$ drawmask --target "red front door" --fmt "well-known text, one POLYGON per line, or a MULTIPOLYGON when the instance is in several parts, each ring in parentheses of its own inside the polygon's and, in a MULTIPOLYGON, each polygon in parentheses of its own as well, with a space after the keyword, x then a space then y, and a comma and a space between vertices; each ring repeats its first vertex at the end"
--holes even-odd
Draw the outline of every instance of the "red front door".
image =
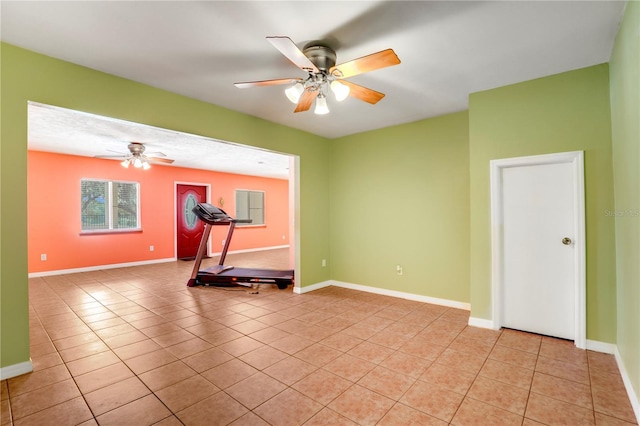
POLYGON ((179 185, 177 187, 177 196, 176 203, 177 209, 176 213, 177 223, 177 258, 182 259, 195 258, 203 232, 204 224, 192 211, 193 207, 197 204, 202 202, 206 202, 206 187, 202 186, 188 185, 179 185))

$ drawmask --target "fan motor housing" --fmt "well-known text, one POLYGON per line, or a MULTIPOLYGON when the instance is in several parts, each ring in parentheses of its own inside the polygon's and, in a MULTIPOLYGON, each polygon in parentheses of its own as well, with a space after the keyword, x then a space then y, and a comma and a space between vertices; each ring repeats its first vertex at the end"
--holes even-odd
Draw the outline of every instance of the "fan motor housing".
POLYGON ((137 142, 133 142, 128 145, 128 148, 132 154, 142 154, 145 150, 145 146, 141 143, 137 142))
POLYGON ((311 45, 304 48, 303 52, 306 57, 321 71, 326 72, 336 64, 336 54, 334 50, 326 46, 318 45, 311 45))

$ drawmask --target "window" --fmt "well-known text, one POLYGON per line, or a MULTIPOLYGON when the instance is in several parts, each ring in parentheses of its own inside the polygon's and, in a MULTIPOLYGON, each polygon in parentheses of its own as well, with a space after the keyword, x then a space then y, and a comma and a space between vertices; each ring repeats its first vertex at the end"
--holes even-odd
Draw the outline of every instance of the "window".
POLYGON ((240 190, 236 190, 236 219, 252 219, 252 223, 248 224, 237 224, 240 226, 265 225, 264 214, 264 192, 260 191, 240 190))
POLYGON ((81 183, 81 211, 82 231, 136 230, 140 229, 139 210, 139 183, 83 179, 81 183))

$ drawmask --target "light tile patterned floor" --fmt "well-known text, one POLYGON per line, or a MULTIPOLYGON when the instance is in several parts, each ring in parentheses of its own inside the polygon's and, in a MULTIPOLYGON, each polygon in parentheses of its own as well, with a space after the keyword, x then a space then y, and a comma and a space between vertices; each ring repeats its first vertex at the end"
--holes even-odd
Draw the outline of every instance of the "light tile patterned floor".
MULTIPOLYGON (((301 295, 267 285, 254 289, 186 288, 192 262, 179 262, 30 279, 31 354, 35 372, 1 382, 2 425, 227 425, 535 425, 622 425, 637 424, 614 359, 609 355, 577 349, 569 342, 511 330, 493 331, 467 326, 468 312, 460 310, 333 287, 301 295)), ((247 256, 229 256, 229 261, 240 267, 247 256)))

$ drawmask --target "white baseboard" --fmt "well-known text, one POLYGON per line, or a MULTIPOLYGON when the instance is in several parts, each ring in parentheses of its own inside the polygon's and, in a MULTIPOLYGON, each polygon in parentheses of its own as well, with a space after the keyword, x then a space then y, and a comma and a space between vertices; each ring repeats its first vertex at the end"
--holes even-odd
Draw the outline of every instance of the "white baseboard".
MULTIPOLYGON (((247 253, 263 251, 280 249, 289 248, 289 245, 282 245, 278 246, 273 246, 257 248, 247 249, 236 250, 228 251, 227 255, 232 254, 236 254, 247 253)), ((212 256, 221 255, 221 252, 216 252, 212 254, 210 255, 212 256)))
POLYGON ((0 380, 4 380, 24 374, 29 373, 33 371, 33 366, 31 360, 28 361, 0 368, 0 380))
POLYGON ((474 317, 470 317, 468 323, 468 325, 480 328, 483 328, 495 330, 500 329, 495 327, 494 321, 486 319, 474 317))
POLYGON ((609 354, 615 354, 617 348, 615 344, 614 344, 586 339, 586 349, 598 352, 609 354))
POLYGON ((331 285, 339 287, 362 291, 377 294, 394 297, 415 301, 466 310, 470 310, 470 304, 468 303, 438 298, 393 290, 379 288, 344 282, 331 280, 331 285))
POLYGON ((162 259, 158 259, 143 261, 131 262, 115 264, 110 264, 93 266, 60 270, 47 271, 31 273, 27 274, 29 278, 44 277, 49 276, 75 273, 88 272, 92 272, 107 269, 112 269, 126 267, 147 265, 161 263, 176 261, 176 258, 166 258, 162 259))
MULTIPOLYGON (((112 269, 126 267, 139 266, 176 261, 178 259, 174 257, 175 258, 166 258, 132 262, 114 264, 110 264, 68 269, 47 271, 30 273, 28 275, 29 278, 33 278, 57 275, 86 272, 92 272, 107 269, 112 269)), ((282 245, 280 246, 275 246, 251 249, 229 251, 228 254, 236 254, 271 250, 289 248, 289 245, 282 245)), ((222 253, 218 252, 211 255, 212 256, 220 255, 222 253)))
POLYGON ((382 295, 400 298, 415 301, 433 304, 466 310, 470 310, 470 304, 462 302, 436 298, 427 296, 374 287, 332 280, 328 280, 320 283, 312 284, 313 285, 298 288, 294 288, 294 292, 300 294, 320 289, 329 286, 333 286, 382 295))
POLYGON ((294 286, 293 291, 294 293, 298 294, 302 294, 314 291, 325 287, 332 286, 331 281, 326 281, 318 283, 307 286, 301 287, 294 286))
POLYGON ((636 422, 640 425, 640 395, 636 394, 627 371, 623 362, 621 355, 618 350, 617 345, 613 345, 614 347, 614 355, 626 390, 636 418, 636 422))

